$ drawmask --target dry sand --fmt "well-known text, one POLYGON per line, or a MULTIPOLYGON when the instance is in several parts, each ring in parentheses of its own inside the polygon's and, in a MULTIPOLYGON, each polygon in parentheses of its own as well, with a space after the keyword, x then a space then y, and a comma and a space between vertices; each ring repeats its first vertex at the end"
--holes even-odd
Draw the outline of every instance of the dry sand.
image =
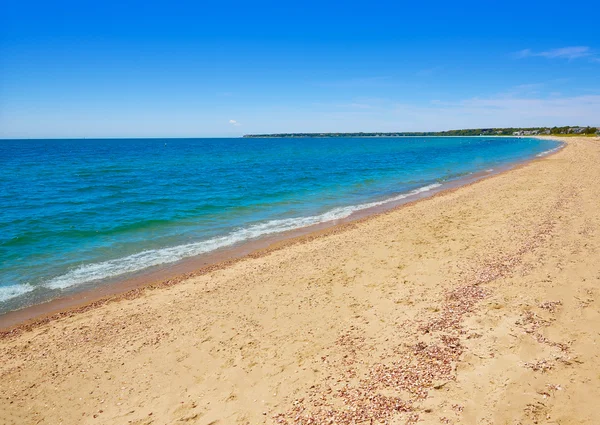
POLYGON ((365 220, 303 243, 297 243, 164 288, 145 291, 137 298, 120 300, 3 336, 0 342, 0 424, 256 424, 403 423, 444 424, 600 424, 600 388, 600 139, 569 138, 567 147, 556 154, 511 171, 365 220))

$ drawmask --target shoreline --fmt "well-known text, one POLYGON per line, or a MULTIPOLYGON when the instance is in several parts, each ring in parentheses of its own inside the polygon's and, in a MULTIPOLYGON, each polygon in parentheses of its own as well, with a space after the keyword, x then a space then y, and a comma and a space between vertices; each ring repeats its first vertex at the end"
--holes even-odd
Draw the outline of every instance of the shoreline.
POLYGON ((334 228, 277 245, 266 255, 257 254, 158 290, 142 289, 128 297, 36 326, 0 338, 0 422, 15 425, 24 423, 147 424, 176 423, 262 425, 381 423, 457 424, 526 423, 599 424, 600 418, 594 403, 600 396, 600 265, 597 260, 600 249, 600 168, 600 139, 572 138, 564 149, 497 175, 334 228))
POLYGON ((173 286, 186 280, 228 267, 246 259, 263 257, 286 247, 305 243, 315 239, 342 232, 358 224, 374 218, 414 204, 423 200, 443 195, 484 180, 504 174, 544 159, 561 152, 569 143, 563 139, 547 136, 539 136, 538 138, 554 140, 562 144, 550 151, 542 152, 534 157, 504 165, 490 172, 486 171, 472 174, 452 181, 443 183, 440 187, 412 195, 398 201, 391 201, 381 205, 354 212, 349 216, 342 219, 324 222, 301 228, 262 237, 204 254, 188 258, 135 273, 129 277, 112 279, 108 282, 89 288, 83 288, 47 301, 4 313, 0 315, 0 339, 8 337, 50 322, 94 309, 119 300, 136 298, 151 290, 173 286))

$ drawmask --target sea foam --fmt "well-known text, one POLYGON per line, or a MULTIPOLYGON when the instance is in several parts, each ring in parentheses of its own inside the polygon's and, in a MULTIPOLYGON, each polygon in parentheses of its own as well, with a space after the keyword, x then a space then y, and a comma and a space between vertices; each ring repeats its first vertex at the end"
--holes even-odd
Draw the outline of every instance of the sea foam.
POLYGON ((561 149, 564 145, 560 145, 552 149, 544 151, 536 155, 536 157, 542 157, 550 154, 557 151, 557 150, 561 149))
POLYGON ((28 284, 18 284, 20 285, 0 286, 0 302, 6 301, 13 298, 23 295, 34 290, 36 288, 32 285, 28 284))

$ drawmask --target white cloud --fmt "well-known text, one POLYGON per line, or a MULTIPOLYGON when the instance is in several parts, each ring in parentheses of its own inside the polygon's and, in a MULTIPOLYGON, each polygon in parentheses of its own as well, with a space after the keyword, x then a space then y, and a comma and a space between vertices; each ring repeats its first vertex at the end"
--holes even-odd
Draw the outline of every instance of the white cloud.
POLYGON ((586 46, 578 46, 574 47, 569 47, 554 49, 544 52, 539 53, 540 56, 551 58, 561 58, 574 59, 591 55, 590 48, 586 46))
POLYGON ((519 58, 536 57, 543 57, 551 59, 557 58, 561 58, 570 60, 587 57, 595 56, 589 46, 571 46, 561 48, 551 49, 546 51, 536 52, 530 49, 525 49, 515 53, 515 57, 519 58))
POLYGON ((229 121, 229 125, 230 124, 237 127, 238 126, 242 125, 235 120, 231 119, 229 121))

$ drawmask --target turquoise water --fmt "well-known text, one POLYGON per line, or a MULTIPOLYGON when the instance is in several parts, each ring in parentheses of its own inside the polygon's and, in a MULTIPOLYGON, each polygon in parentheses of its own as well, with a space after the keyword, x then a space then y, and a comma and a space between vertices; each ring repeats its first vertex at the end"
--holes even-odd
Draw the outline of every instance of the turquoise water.
POLYGON ((509 138, 408 138, 213 139, 33 140, 0 140, 0 313, 39 302, 135 272, 237 244, 266 235, 346 217, 355 211, 437 187, 444 182, 532 157, 556 148, 559 143, 548 140, 509 138))

